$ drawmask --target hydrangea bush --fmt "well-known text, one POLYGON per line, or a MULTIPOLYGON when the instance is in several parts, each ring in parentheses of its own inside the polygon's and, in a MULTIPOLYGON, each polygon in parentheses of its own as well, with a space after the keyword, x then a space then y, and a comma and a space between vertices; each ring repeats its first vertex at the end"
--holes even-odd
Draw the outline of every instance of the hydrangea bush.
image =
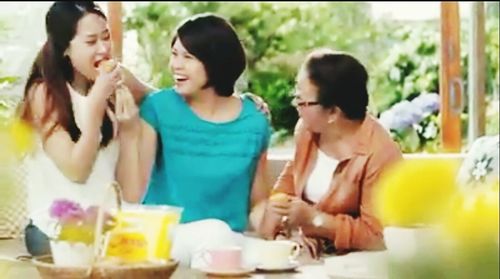
POLYGON ((379 119, 382 125, 390 132, 392 137, 400 146, 403 152, 407 153, 420 152, 437 152, 439 145, 439 136, 440 132, 438 120, 439 106, 440 106, 438 93, 424 93, 411 100, 404 100, 396 104, 381 114, 379 119))

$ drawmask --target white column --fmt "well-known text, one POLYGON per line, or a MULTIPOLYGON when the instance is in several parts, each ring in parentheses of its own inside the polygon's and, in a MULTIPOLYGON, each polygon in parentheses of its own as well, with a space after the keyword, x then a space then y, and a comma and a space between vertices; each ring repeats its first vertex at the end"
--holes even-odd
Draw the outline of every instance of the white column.
POLYGON ((471 2, 469 33, 469 54, 468 77, 468 106, 469 110, 468 135, 468 142, 471 143, 477 138, 485 134, 485 90, 486 80, 485 47, 485 11, 484 2, 471 2))

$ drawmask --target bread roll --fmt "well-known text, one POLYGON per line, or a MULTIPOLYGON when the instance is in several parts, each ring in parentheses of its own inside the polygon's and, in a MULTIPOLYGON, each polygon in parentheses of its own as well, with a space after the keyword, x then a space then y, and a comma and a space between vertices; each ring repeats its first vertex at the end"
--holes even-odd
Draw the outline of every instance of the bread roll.
POLYGON ((270 198, 271 201, 276 201, 285 202, 289 200, 289 196, 287 194, 283 193, 277 193, 273 194, 270 198))
POLYGON ((104 71, 108 73, 112 71, 117 65, 116 61, 112 59, 108 59, 110 60, 106 60, 99 63, 99 68, 104 70, 104 71))
MULTIPOLYGON (((114 59, 108 59, 110 60, 105 60, 100 62, 98 67, 103 70, 107 73, 113 71, 118 64, 114 59)), ((116 104, 116 100, 118 96, 118 95, 125 94, 124 91, 127 93, 131 94, 132 93, 128 92, 128 88, 122 85, 120 85, 112 95, 111 93, 110 99, 111 103, 116 104)))

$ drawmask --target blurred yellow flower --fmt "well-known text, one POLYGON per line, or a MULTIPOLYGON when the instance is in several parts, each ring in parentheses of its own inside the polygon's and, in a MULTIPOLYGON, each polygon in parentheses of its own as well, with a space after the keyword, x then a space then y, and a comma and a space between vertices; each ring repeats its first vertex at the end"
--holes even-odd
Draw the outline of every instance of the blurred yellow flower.
POLYGON ((374 197, 375 207, 378 216, 385 226, 398 226, 407 227, 436 224, 441 218, 445 211, 451 198, 457 190, 455 182, 456 175, 459 167, 458 162, 442 159, 429 159, 414 159, 404 160, 390 168, 380 177, 374 197))
POLYGON ((1 146, 0 159, 2 164, 6 164, 15 160, 21 158, 28 153, 33 150, 34 146, 35 139, 35 135, 33 130, 28 124, 17 118, 13 118, 4 121, 3 123, 0 123, 0 138, 1 146))
POLYGON ((14 141, 14 152, 17 154, 23 155, 32 150, 34 146, 34 134, 33 130, 31 126, 25 122, 17 118, 12 121, 11 128, 11 134, 14 141))
POLYGON ((443 223, 444 235, 455 243, 466 245, 474 245, 498 243, 500 230, 499 229, 499 203, 500 199, 499 194, 498 181, 490 187, 490 190, 471 196, 458 195, 454 198, 450 208, 449 215, 446 215, 443 223))

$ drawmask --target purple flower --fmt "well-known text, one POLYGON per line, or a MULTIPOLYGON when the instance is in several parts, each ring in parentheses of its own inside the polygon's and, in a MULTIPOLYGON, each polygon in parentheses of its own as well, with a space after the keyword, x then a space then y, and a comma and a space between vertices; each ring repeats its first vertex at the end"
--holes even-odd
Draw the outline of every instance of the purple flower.
POLYGON ((411 126, 420 122, 423 118, 423 114, 419 107, 417 107, 408 101, 404 100, 390 108, 390 109, 381 114, 380 121, 385 128, 391 130, 401 130, 411 126))
POLYGON ((439 111, 440 104, 439 99, 439 95, 436 93, 424 93, 413 99, 411 103, 417 107, 422 111, 424 115, 427 115, 432 114, 438 111, 439 111))
POLYGON ((56 218, 60 220, 60 221, 64 223, 71 222, 76 222, 81 220, 85 217, 85 212, 79 204, 65 199, 61 199, 59 200, 55 200, 52 204, 50 210, 50 215, 52 218, 56 218))
POLYGON ((381 114, 379 120, 381 124, 385 129, 390 130, 394 125, 393 126, 394 118, 394 114, 392 110, 388 109, 381 114))

